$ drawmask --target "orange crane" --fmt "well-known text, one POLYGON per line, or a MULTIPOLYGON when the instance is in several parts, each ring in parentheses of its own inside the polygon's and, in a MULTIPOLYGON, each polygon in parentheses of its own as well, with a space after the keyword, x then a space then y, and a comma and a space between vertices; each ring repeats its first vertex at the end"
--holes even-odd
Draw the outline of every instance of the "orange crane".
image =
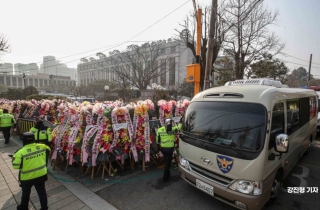
POLYGON ((196 63, 194 64, 187 65, 186 80, 186 82, 193 82, 194 84, 194 95, 195 95, 200 92, 200 70, 201 72, 200 63, 200 57, 201 45, 202 25, 201 21, 202 17, 202 9, 199 8, 197 11, 196 8, 195 0, 193 0, 193 4, 196 15, 197 29, 197 35, 196 54, 196 63))

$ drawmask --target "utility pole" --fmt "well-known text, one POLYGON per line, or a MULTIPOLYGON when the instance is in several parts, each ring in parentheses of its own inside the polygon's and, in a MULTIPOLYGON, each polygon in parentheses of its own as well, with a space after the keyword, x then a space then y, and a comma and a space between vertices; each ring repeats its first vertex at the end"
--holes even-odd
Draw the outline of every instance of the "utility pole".
MULTIPOLYGON (((203 90, 205 90, 209 88, 210 87, 210 83, 209 76, 212 70, 213 51, 214 45, 214 37, 216 24, 217 8, 217 0, 212 0, 212 8, 209 26, 209 36, 207 53, 206 66, 205 70, 204 85, 203 90)), ((214 74, 212 74, 213 76, 214 78, 214 74)))
POLYGON ((310 75, 311 71, 312 56, 312 54, 310 54, 310 55, 309 68, 308 72, 307 83, 307 88, 309 88, 310 75))

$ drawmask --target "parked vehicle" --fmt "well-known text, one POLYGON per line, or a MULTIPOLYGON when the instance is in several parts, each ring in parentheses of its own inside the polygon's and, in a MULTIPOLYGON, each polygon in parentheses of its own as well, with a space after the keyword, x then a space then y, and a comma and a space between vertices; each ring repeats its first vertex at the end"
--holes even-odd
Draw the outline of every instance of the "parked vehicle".
POLYGON ((95 102, 95 98, 93 98, 81 96, 82 97, 68 97, 67 99, 71 100, 73 102, 77 101, 78 102, 83 103, 81 102, 87 101, 91 103, 94 103, 95 102))
MULTIPOLYGON (((317 110, 318 114, 317 127, 317 133, 319 136, 320 130, 320 113, 319 112, 320 110, 319 109, 317 110)), ((320 91, 317 91, 317 97, 318 95, 317 101, 318 99, 318 104, 320 104, 320 91)))
POLYGON ((208 89, 194 96, 182 120, 183 124, 179 142, 180 159, 179 164, 179 171, 182 178, 190 184, 219 200, 239 209, 261 209, 270 200, 275 200, 281 189, 281 184, 296 164, 301 156, 307 151, 316 135, 317 127, 317 115, 315 111, 318 106, 317 94, 314 90, 293 88, 288 88, 272 80, 266 79, 250 79, 228 82, 225 86, 208 89))

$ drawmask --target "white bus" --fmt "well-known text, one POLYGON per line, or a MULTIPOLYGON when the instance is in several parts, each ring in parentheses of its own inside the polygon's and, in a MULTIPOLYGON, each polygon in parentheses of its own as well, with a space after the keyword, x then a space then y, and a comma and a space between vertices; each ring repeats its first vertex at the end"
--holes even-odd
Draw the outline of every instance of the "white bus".
POLYGON ((80 96, 82 97, 77 97, 71 96, 73 97, 67 97, 67 99, 71 100, 73 102, 77 101, 78 102, 83 103, 81 102, 87 101, 91 103, 94 103, 95 102, 95 98, 80 96))
POLYGON ((316 135, 317 127, 317 111, 318 103, 315 90, 282 87, 281 83, 266 79, 251 79, 249 80, 240 80, 229 82, 224 86, 209 89, 199 93, 192 100, 182 120, 182 132, 179 138, 179 172, 181 177, 190 184, 217 199, 239 209, 261 209, 269 200, 273 201, 280 192, 282 183, 302 155, 307 151, 316 135))

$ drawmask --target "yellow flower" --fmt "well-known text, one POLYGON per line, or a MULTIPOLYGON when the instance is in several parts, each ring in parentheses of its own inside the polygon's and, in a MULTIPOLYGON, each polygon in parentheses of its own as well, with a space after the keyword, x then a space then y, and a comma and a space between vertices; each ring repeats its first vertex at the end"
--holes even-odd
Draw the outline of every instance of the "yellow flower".
POLYGON ((104 134, 103 137, 104 142, 105 141, 109 141, 109 137, 108 134, 104 134))
POLYGON ((79 136, 78 136, 75 141, 75 143, 80 143, 81 139, 79 136))

